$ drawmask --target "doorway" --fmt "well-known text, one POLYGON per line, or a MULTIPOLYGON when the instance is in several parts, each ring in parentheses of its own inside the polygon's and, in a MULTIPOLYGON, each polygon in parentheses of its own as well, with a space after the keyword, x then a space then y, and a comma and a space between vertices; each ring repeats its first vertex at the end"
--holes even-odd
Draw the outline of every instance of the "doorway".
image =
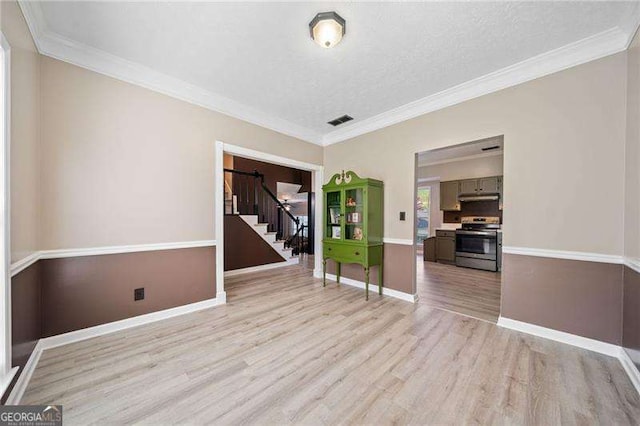
POLYGON ((501 248, 504 200, 503 155, 504 145, 502 136, 480 140, 416 154, 416 203, 415 212, 416 274, 416 290, 421 301, 431 306, 495 323, 500 315, 501 287, 501 248))
POLYGON ((315 194, 311 188, 311 171, 246 158, 241 156, 224 153, 225 226, 225 234, 233 236, 224 240, 225 260, 225 275, 235 275, 303 263, 314 254, 314 228, 309 225, 314 223, 315 216, 311 206, 315 194))
MULTIPOLYGON (((310 172, 311 178, 310 188, 313 193, 322 194, 323 167, 319 165, 308 163, 225 143, 221 141, 216 141, 215 148, 215 208, 216 262, 216 277, 217 297, 221 302, 226 302, 226 294, 224 285, 225 275, 230 276, 224 271, 225 257, 225 238, 232 238, 232 234, 225 235, 225 209, 233 208, 233 198, 229 204, 225 197, 225 188, 234 187, 225 180, 225 167, 224 162, 225 154, 251 160, 297 169, 303 171, 310 172)), ((306 264, 316 277, 321 277, 322 266, 320 256, 313 256, 306 264)), ((322 204, 321 197, 309 200, 310 205, 313 210, 313 217, 322 217, 322 204)), ((293 206, 294 200, 286 200, 289 207, 288 211, 283 199, 278 201, 281 205, 279 215, 287 215, 296 209, 293 206)), ((313 228, 312 235, 321 235, 321 221, 306 220, 308 226, 313 228)), ((321 238, 315 238, 309 244, 313 245, 312 250, 316 253, 322 253, 321 238)), ((271 198, 277 198, 277 184, 274 190, 271 198)), ((259 226, 264 226, 264 223, 255 223, 259 226)), ((304 219, 299 222, 305 223, 304 219)))

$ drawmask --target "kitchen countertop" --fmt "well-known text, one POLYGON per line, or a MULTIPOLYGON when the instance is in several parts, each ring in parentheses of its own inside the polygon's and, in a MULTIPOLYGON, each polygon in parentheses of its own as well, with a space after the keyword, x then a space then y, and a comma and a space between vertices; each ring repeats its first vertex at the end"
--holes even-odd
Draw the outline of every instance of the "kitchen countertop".
POLYGON ((455 227, 441 228, 436 228, 435 231, 454 231, 461 228, 461 225, 459 225, 455 227))

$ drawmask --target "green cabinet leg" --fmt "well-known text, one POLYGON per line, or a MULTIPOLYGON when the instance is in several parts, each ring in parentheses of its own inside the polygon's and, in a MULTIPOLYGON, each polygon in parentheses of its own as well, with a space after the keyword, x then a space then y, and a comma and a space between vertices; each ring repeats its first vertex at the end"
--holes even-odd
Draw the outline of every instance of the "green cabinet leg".
POLYGON ((369 290, 369 269, 367 266, 365 269, 365 299, 368 300, 369 290))
POLYGON ((323 287, 327 286, 326 285, 326 260, 324 257, 322 262, 323 266, 323 287))
POLYGON ((340 284, 341 270, 341 262, 336 262, 336 271, 337 283, 340 284))
POLYGON ((381 263, 378 267, 378 273, 379 291, 379 295, 382 295, 383 291, 383 267, 381 263))

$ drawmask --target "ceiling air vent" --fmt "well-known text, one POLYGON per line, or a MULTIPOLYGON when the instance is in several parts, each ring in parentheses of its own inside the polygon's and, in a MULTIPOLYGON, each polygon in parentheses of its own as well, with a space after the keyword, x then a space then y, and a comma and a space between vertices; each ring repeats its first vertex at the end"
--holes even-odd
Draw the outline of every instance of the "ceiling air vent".
POLYGON ((489 151, 497 149, 501 148, 500 147, 499 145, 494 145, 496 146, 485 147, 480 150, 485 151, 489 151))
POLYGON ((348 115, 344 115, 328 122, 328 124, 332 125, 333 126, 337 126, 346 122, 353 120, 354 119, 350 116, 348 115))

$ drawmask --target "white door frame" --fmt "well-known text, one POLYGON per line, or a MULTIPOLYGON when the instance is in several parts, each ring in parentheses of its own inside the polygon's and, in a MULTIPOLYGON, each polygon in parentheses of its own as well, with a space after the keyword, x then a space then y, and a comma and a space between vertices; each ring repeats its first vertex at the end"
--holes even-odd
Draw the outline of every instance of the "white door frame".
POLYGON ((222 183, 224 179, 223 154, 227 153, 247 158, 295 168, 312 172, 312 185, 315 195, 314 258, 314 276, 322 277, 322 228, 323 206, 322 188, 324 167, 321 165, 304 162, 259 151, 235 145, 225 143, 221 141, 215 141, 215 170, 214 174, 215 196, 214 212, 215 224, 216 254, 216 298, 222 303, 226 303, 226 293, 224 287, 224 189, 222 183))
POLYGON ((0 120, 0 165, 1 169, 0 174, 0 232, 1 236, 0 241, 0 282, 1 293, 0 308, 0 339, 2 343, 2 349, 0 355, 0 396, 6 391, 19 367, 12 368, 11 308, 10 243, 10 188, 9 184, 10 134, 10 112, 11 108, 10 95, 10 46, 3 33, 0 31, 0 109, 1 113, 0 120))

